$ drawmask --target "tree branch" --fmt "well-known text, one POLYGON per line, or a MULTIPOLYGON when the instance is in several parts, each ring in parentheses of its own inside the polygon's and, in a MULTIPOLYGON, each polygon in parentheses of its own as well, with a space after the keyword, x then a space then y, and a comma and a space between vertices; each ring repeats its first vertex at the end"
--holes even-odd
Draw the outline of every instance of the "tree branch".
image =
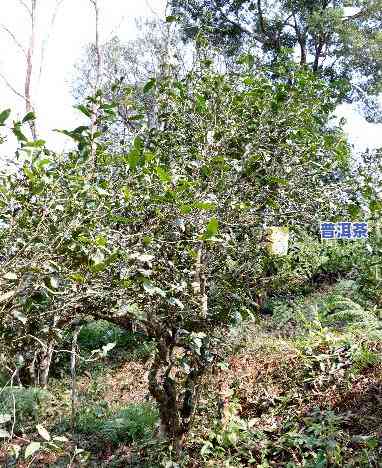
POLYGON ((45 60, 45 55, 48 43, 50 39, 51 35, 56 19, 59 10, 61 6, 65 0, 57 0, 50 24, 50 29, 47 35, 43 41, 41 48, 41 57, 39 74, 38 81, 40 84, 44 64, 45 60))
POLYGON ((348 16, 343 18, 343 22, 346 22, 361 18, 362 17, 365 15, 367 15, 369 13, 369 9, 363 9, 365 10, 361 10, 357 13, 353 15, 348 16))
POLYGON ((22 45, 17 39, 15 35, 13 34, 11 30, 9 30, 6 26, 2 25, 0 25, 0 26, 3 30, 7 32, 19 49, 20 49, 26 58, 27 54, 27 53, 25 49, 22 45))
POLYGON ((301 32, 299 26, 298 26, 296 17, 294 11, 293 13, 294 27, 300 47, 301 54, 300 57, 300 65, 303 66, 306 64, 307 57, 306 48, 306 41, 301 32))
POLYGON ((261 0, 257 0, 257 7, 259 15, 259 23, 261 32, 265 35, 267 35, 266 31, 264 18, 261 4, 261 0))
POLYGON ((18 0, 19 3, 27 10, 28 14, 32 17, 32 11, 24 1, 25 0, 18 0))
POLYGON ((244 33, 253 37, 259 42, 263 44, 266 42, 266 39, 260 35, 257 34, 244 26, 238 22, 235 21, 228 17, 226 13, 222 10, 222 7, 218 4, 216 0, 214 0, 214 5, 215 3, 216 8, 226 21, 239 28, 244 33))
MULTIPOLYGON (((94 87, 96 92, 100 86, 101 76, 101 56, 99 36, 99 7, 98 0, 90 0, 90 3, 93 5, 95 13, 95 50, 97 62, 96 63, 96 82, 94 87)), ((97 148, 94 136, 97 130, 97 125, 98 107, 95 103, 92 107, 91 118, 90 130, 91 136, 91 152, 90 157, 91 167, 91 175, 94 176, 96 170, 97 164, 97 148)))
POLYGON ((16 90, 7 79, 3 73, 1 72, 0 71, 0 76, 8 88, 15 94, 21 98, 25 101, 27 101, 26 97, 21 93, 16 90))

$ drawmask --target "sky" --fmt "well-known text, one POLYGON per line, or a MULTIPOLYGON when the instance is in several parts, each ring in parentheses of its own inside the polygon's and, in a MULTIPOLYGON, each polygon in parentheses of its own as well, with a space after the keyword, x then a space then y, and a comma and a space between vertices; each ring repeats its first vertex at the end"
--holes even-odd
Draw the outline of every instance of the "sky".
MULTIPOLYGON (((95 21, 94 12, 90 0, 64 0, 56 18, 55 24, 51 32, 45 55, 43 71, 40 82, 38 82, 42 43, 47 37, 56 0, 36 0, 39 4, 35 62, 37 72, 34 76, 33 93, 39 125, 38 130, 40 138, 47 140, 49 148, 60 150, 71 143, 65 136, 52 131, 52 129, 73 129, 81 120, 81 114, 73 108, 74 102, 71 92, 71 83, 74 77, 74 66, 82 56, 85 46, 95 40, 95 21)), ((25 73, 25 58, 9 34, 4 30, 4 26, 12 32, 22 46, 27 46, 29 33, 28 13, 18 0, 1 0, 2 4, 0 22, 0 71, 17 91, 22 92, 25 73)), ((137 33, 134 20, 140 17, 165 16, 165 0, 99 0, 100 10, 100 43, 106 41, 116 33, 122 40, 134 39, 137 33)), ((0 111, 11 107, 14 119, 25 116, 25 105, 23 100, 15 95, 0 77, 0 111)), ((13 136, 9 136, 7 144, 0 146, 0 157, 15 148, 16 142, 13 136)), ((30 0, 24 0, 25 4, 30 4, 30 0)))
MULTIPOLYGON (((82 120, 80 113, 73 109, 74 102, 70 88, 74 75, 74 66, 80 59, 87 44, 94 41, 95 33, 94 11, 89 0, 64 0, 56 18, 54 28, 49 28, 56 0, 37 0, 39 4, 35 64, 35 71, 39 71, 41 54, 41 45, 51 31, 47 45, 41 80, 37 80, 39 73, 34 74, 33 93, 39 124, 38 131, 41 138, 47 140, 49 148, 59 151, 69 147, 70 141, 64 136, 52 131, 56 128, 63 129, 75 128, 82 120)), ((0 24, 0 71, 17 91, 22 92, 25 72, 25 59, 9 33, 5 31, 4 27, 11 31, 22 46, 27 46, 29 32, 28 13, 20 2, 30 3, 30 0, 2 0, 0 24)), ((134 20, 139 17, 165 16, 165 0, 99 0, 100 8, 100 43, 107 40, 116 33, 122 40, 133 39, 137 33, 134 20)), ((356 151, 382 146, 382 125, 369 124, 351 105, 341 105, 337 113, 339 117, 343 116, 348 120, 345 129, 356 151)), ((15 95, 0 77, 0 111, 11 107, 14 119, 22 117, 25 113, 23 100, 15 95)), ((3 156, 12 154, 16 146, 13 136, 9 136, 6 145, 0 145, 0 163, 3 156)))

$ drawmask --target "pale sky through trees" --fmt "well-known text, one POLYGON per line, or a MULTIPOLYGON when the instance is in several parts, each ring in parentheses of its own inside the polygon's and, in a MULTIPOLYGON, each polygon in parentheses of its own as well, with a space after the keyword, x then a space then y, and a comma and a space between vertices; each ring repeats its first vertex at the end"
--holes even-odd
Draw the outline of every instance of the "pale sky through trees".
MULTIPOLYGON (((74 65, 84 52, 84 46, 95 39, 94 13, 89 0, 63 0, 47 47, 40 85, 36 86, 37 79, 35 74, 33 94, 38 116, 38 127, 39 137, 47 140, 49 148, 60 150, 70 143, 65 137, 51 131, 53 128, 72 129, 82 121, 80 113, 72 108, 74 102, 70 89, 70 84, 74 75, 74 65)), ((164 18, 165 0, 100 0, 101 15, 100 34, 101 43, 110 38, 113 34, 117 34, 122 40, 132 39, 136 36, 135 18, 156 15, 164 18)), ((351 142, 359 149, 382 146, 382 125, 368 124, 350 105, 342 105, 338 113, 348 120, 346 127, 351 142)), ((8 32, 0 30, 0 71, 17 91, 23 92, 25 59, 8 32)), ((30 28, 27 10, 20 4, 20 0, 2 0, 0 26, 4 26, 11 31, 22 45, 27 45, 30 28)), ((35 68, 39 68, 41 43, 49 30, 49 25, 56 0, 39 0, 40 8, 38 13, 40 22, 37 26, 37 36, 35 68)), ((23 116, 25 105, 22 99, 13 94, 0 77, 0 111, 8 107, 12 109, 14 118, 23 116)), ((11 135, 6 145, 0 145, 0 155, 12 154, 16 143, 11 135)))
MULTIPOLYGON (((70 86, 74 73, 74 65, 84 52, 84 47, 95 39, 95 23, 93 9, 90 0, 64 0, 58 13, 54 28, 51 33, 46 52, 40 86, 36 86, 36 75, 33 85, 33 94, 37 112, 39 137, 47 140, 50 148, 58 150, 70 142, 67 138, 50 130, 55 128, 64 129, 74 128, 81 120, 81 113, 73 109, 74 101, 71 93, 70 86)), ((122 40, 132 39, 136 36, 135 18, 156 15, 164 18, 165 0, 100 0, 100 43, 107 40, 116 33, 122 40)), ((9 34, 3 28, 0 32, 0 71, 17 91, 23 92, 25 70, 25 58, 9 34)), ((30 28, 27 10, 16 0, 3 0, 1 6, 0 26, 4 26, 15 35, 19 43, 26 47, 28 43, 30 28)), ((35 68, 39 70, 41 43, 48 31, 56 0, 38 0, 39 5, 37 32, 35 68)), ((11 107, 13 117, 22 117, 25 113, 23 100, 11 91, 0 77, 0 111, 11 107)), ((10 135, 8 144, 0 145, 0 156, 15 148, 16 140, 10 135)))

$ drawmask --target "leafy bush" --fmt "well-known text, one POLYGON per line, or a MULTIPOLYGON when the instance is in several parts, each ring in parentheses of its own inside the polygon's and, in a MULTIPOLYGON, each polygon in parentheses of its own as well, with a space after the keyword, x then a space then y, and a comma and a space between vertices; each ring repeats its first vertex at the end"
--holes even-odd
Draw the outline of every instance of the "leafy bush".
POLYGON ((140 337, 138 334, 126 331, 115 325, 103 320, 95 321, 88 324, 81 329, 78 339, 78 342, 81 348, 85 348, 89 350, 99 349, 111 342, 115 342, 117 347, 126 348, 130 348, 135 345, 140 337))

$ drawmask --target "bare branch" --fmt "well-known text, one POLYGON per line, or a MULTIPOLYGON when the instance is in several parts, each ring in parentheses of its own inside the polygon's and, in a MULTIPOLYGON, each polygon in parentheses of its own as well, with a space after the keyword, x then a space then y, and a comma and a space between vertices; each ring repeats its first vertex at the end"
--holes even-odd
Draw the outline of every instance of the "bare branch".
POLYGON ((123 15, 117 26, 114 27, 111 32, 109 36, 109 40, 113 39, 117 34, 117 32, 121 27, 126 18, 124 15, 123 15))
POLYGON ((44 64, 46 51, 51 35, 57 16, 59 10, 61 6, 65 0, 57 0, 56 3, 54 11, 52 17, 51 16, 50 28, 45 38, 42 43, 41 50, 41 57, 39 74, 38 79, 38 81, 40 84, 44 64))
POLYGON ((4 25, 0 25, 1 28, 8 33, 8 35, 12 38, 14 42, 20 50, 21 50, 25 57, 27 56, 27 53, 25 49, 22 45, 17 39, 15 35, 13 34, 11 30, 10 30, 4 25))
POLYGON ((1 72, 0 71, 0 76, 8 88, 15 94, 21 98, 25 101, 27 101, 26 97, 23 94, 16 90, 8 80, 5 75, 1 72))
POLYGON ((164 15, 154 10, 149 1, 150 0, 145 0, 145 4, 146 6, 150 11, 152 15, 158 19, 163 19, 163 15, 165 17, 169 16, 167 12, 169 8, 169 1, 167 0, 166 2, 163 10, 161 10, 164 14, 164 15))
POLYGON ((19 3, 27 10, 28 14, 32 17, 32 11, 30 7, 29 9, 29 6, 23 1, 25 0, 18 0, 19 3))

